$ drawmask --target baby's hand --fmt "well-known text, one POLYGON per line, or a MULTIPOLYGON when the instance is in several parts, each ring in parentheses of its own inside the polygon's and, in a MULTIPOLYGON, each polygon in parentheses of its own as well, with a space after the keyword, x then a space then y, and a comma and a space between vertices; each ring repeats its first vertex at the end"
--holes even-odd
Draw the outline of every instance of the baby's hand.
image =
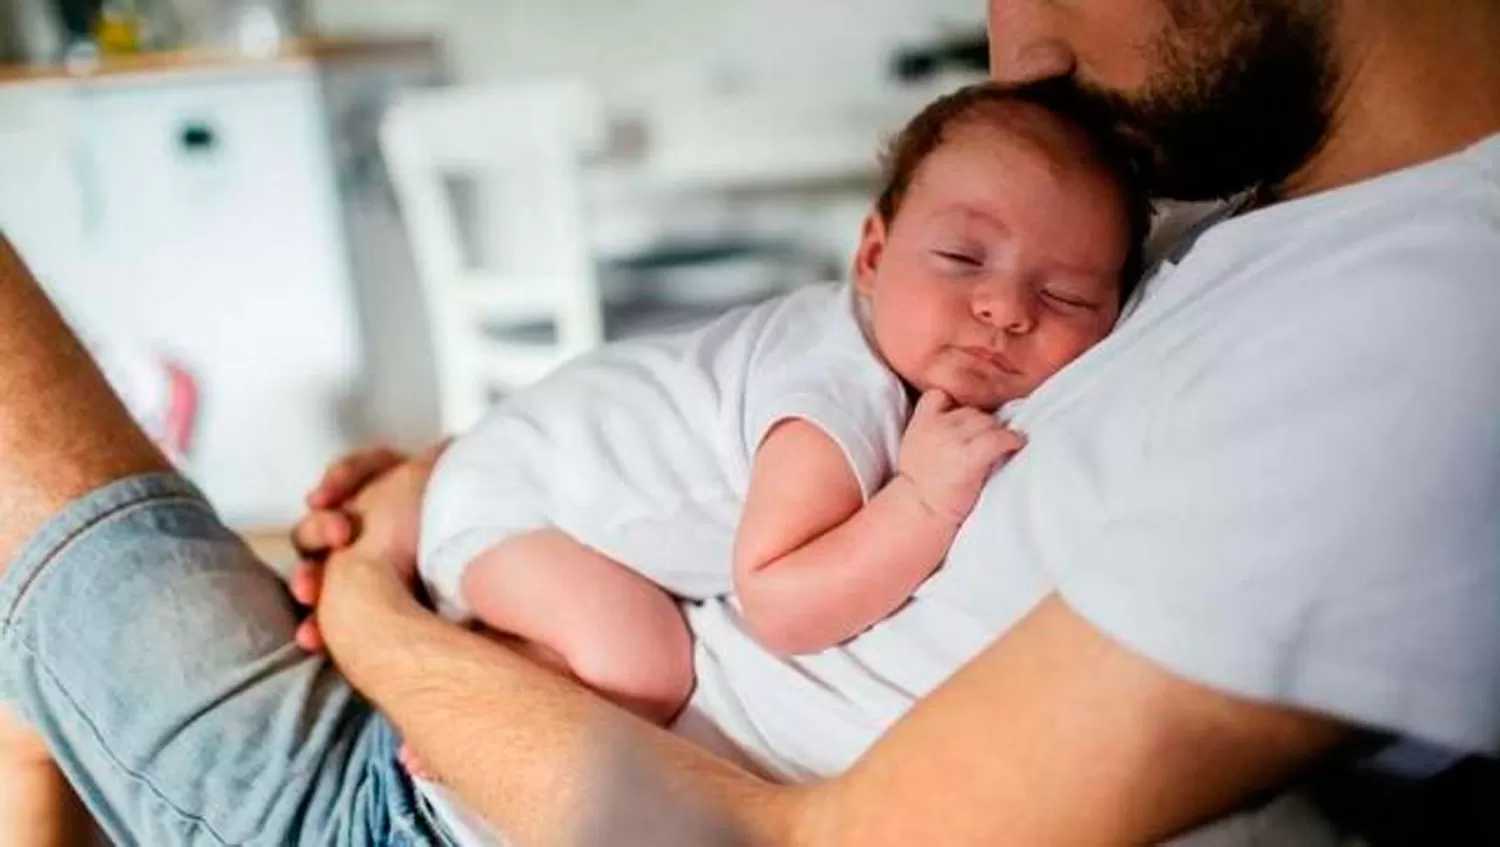
POLYGON ((954 407, 952 399, 941 390, 928 390, 919 399, 903 437, 898 458, 898 474, 909 482, 922 502, 931 512, 956 524, 961 523, 972 509, 989 474, 999 463, 1021 449, 1025 442, 1022 436, 1003 426, 992 414, 968 407, 954 407))

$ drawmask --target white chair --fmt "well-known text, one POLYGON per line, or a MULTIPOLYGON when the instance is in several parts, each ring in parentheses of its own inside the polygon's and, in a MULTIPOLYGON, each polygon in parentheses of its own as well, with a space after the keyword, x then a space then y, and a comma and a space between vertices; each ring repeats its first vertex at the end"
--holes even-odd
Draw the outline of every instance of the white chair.
POLYGON ((605 144, 606 119, 590 88, 579 82, 548 81, 415 91, 398 98, 383 121, 380 141, 412 244, 426 304, 437 369, 442 423, 447 432, 457 432, 478 420, 495 394, 513 391, 537 380, 563 362, 602 343, 604 334, 600 292, 585 219, 581 172, 583 160, 605 144), (455 179, 472 180, 481 203, 467 222, 456 207, 451 188, 455 179), (465 224, 477 224, 490 253, 483 268, 465 255, 465 224))

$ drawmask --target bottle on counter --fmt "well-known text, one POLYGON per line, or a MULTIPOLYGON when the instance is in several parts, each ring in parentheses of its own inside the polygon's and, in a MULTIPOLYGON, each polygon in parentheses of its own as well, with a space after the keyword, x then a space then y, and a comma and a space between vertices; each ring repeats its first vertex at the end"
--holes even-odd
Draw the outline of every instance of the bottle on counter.
POLYGON ((179 29, 169 0, 103 0, 93 27, 94 39, 102 56, 129 55, 147 51, 168 49, 177 46, 179 29))

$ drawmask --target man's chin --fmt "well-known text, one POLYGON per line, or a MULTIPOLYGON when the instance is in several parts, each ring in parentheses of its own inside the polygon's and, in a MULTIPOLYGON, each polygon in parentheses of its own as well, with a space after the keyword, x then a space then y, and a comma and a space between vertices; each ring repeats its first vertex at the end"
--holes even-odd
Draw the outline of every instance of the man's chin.
POLYGON ((1187 151, 1171 149, 1157 145, 1138 146, 1144 159, 1150 161, 1149 188, 1154 197, 1175 201, 1192 202, 1220 199, 1235 196, 1260 184, 1265 178, 1255 172, 1256 152, 1233 153, 1234 144, 1219 144, 1207 160, 1203 155, 1202 149, 1187 151))

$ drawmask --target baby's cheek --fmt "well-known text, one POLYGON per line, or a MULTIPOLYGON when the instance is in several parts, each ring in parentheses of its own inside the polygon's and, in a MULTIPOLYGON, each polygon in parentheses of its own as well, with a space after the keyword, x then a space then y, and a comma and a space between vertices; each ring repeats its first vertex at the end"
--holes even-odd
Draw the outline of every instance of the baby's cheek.
POLYGON ((920 368, 921 357, 914 351, 912 328, 909 322, 901 320, 899 313, 885 313, 875 323, 875 338, 878 351, 887 364, 895 370, 904 378, 912 379, 920 368))
POLYGON ((900 349, 906 361, 923 358, 925 350, 932 346, 931 340, 934 333, 932 316, 917 304, 913 304, 910 308, 893 310, 888 316, 888 334, 892 345, 900 349))
POLYGON ((1044 366, 1051 372, 1059 370, 1084 353, 1100 341, 1106 334, 1092 327, 1059 326, 1050 336, 1044 338, 1040 348, 1044 366))

